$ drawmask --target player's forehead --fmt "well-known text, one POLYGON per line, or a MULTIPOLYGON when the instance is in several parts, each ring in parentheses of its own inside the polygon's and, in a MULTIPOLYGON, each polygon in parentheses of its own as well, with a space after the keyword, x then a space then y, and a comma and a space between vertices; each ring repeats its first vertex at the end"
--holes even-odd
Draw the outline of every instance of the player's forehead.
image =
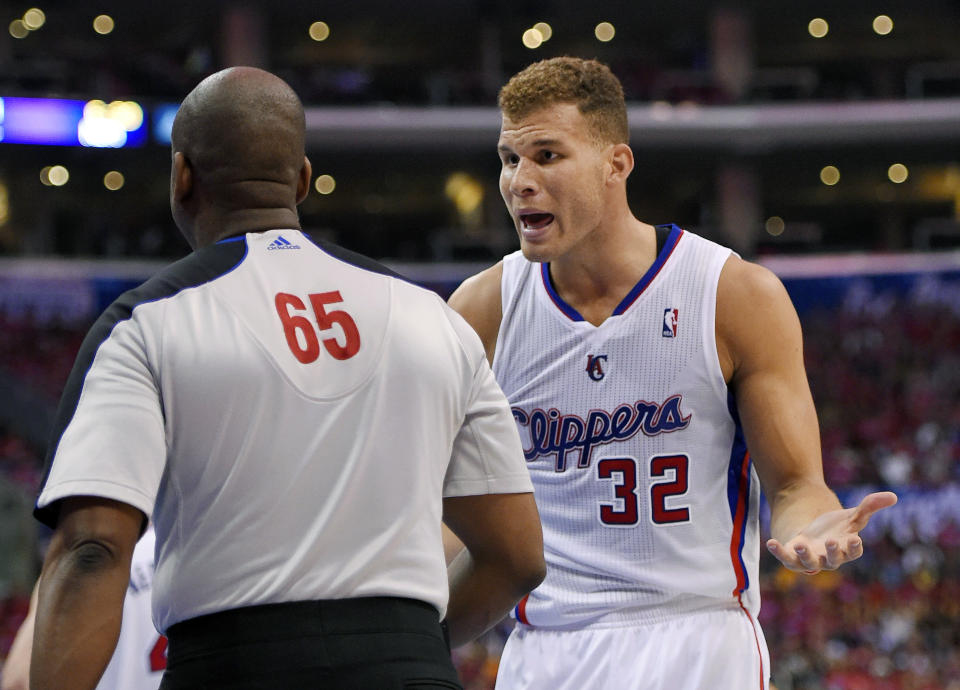
POLYGON ((555 103, 538 109, 515 119, 503 113, 498 147, 516 151, 522 148, 541 145, 545 142, 564 143, 571 145, 590 142, 589 124, 574 103, 555 103))

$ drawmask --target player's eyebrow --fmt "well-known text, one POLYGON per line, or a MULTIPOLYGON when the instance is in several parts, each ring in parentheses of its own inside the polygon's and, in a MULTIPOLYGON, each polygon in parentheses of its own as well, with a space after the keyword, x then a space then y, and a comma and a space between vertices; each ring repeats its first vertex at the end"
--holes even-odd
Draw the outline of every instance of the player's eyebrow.
MULTIPOLYGON (((552 148, 561 146, 562 142, 559 140, 551 138, 543 138, 532 141, 527 145, 534 148, 552 148)), ((511 153, 514 152, 514 148, 502 143, 498 145, 498 151, 511 153)))

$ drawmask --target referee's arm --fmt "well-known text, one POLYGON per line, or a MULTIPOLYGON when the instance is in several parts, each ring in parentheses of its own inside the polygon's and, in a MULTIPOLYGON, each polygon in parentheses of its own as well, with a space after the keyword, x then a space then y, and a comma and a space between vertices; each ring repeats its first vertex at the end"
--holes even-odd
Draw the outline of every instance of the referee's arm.
POLYGON ((132 553, 145 523, 143 512, 129 505, 108 499, 92 497, 72 497, 63 500, 59 510, 59 519, 48 550, 41 575, 33 650, 30 667, 30 686, 33 690, 94 689, 110 660, 119 637, 125 593, 129 582, 132 553))
POLYGON ((540 584, 546 573, 540 519, 532 493, 514 493, 454 497, 444 498, 444 522, 466 546, 448 566, 450 595, 446 619, 452 648, 461 645, 477 637, 504 617, 523 596, 540 584))

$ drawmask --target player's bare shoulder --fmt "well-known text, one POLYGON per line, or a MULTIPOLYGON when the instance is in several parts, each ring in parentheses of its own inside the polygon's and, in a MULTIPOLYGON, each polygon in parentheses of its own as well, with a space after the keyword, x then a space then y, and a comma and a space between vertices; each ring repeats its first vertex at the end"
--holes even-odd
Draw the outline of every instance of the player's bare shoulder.
POLYGON ((716 324, 717 346, 722 370, 727 380, 748 361, 752 362, 774 356, 785 348, 801 347, 800 325, 795 309, 783 284, 775 274, 764 266, 731 255, 723 267, 717 289, 716 324))
POLYGON ((454 292, 448 300, 449 305, 462 316, 471 325, 481 338, 489 361, 492 362, 502 316, 501 284, 503 265, 502 261, 466 279, 454 292))

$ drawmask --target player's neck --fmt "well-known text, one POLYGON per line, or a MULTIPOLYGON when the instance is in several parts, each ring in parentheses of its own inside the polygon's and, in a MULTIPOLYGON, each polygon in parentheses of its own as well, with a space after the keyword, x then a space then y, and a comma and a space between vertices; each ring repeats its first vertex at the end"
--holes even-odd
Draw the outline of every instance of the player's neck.
POLYGON ((656 258, 656 235, 653 227, 636 219, 631 215, 623 222, 599 227, 580 245, 550 263, 550 275, 553 286, 559 295, 588 321, 596 325, 602 323, 643 276, 656 258))

